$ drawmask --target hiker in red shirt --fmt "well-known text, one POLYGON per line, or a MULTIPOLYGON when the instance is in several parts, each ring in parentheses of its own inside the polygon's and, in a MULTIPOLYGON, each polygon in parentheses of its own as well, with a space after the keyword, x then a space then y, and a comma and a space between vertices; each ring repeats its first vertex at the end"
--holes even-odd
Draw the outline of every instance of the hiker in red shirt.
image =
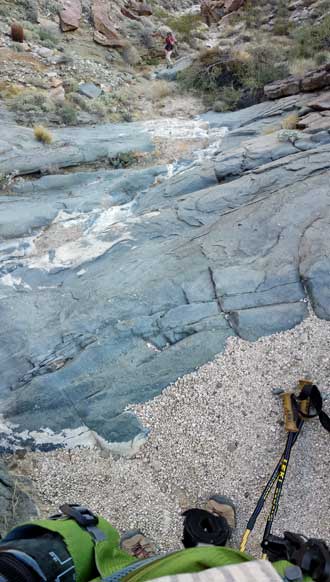
POLYGON ((172 32, 169 32, 166 37, 165 42, 165 57, 167 62, 167 66, 168 68, 172 66, 172 62, 171 57, 176 41, 176 39, 172 32))

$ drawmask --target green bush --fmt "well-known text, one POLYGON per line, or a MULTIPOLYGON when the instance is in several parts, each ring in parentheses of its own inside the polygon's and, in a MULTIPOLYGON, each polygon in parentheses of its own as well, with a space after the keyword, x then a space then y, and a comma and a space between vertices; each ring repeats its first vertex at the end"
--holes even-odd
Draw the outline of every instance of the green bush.
POLYGON ((59 39, 54 33, 44 28, 40 28, 39 31, 39 38, 43 46, 47 48, 55 48, 58 43, 59 39))
POLYGON ((227 108, 233 109, 259 102, 263 96, 263 88, 265 84, 286 77, 289 73, 287 64, 281 61, 281 54, 277 54, 273 47, 261 47, 252 50, 249 54, 237 51, 230 54, 220 54, 218 50, 204 51, 192 66, 178 76, 178 80, 186 90, 192 90, 202 95, 208 103, 215 100, 224 102, 227 108))
POLYGON ((58 103, 56 107, 56 113, 59 118, 59 122, 66 125, 76 125, 78 116, 76 108, 71 104, 66 102, 62 102, 64 103, 58 103))
POLYGON ((317 66, 321 66, 328 62, 329 58, 327 54, 324 52, 319 52, 315 57, 315 62, 317 66))
POLYGON ((177 16, 167 16, 164 20, 165 24, 180 37, 181 41, 188 42, 191 40, 191 36, 201 23, 202 19, 200 14, 188 14, 190 13, 177 16))
POLYGON ((293 32, 293 36, 294 46, 291 52, 291 58, 310 58, 322 51, 330 49, 330 15, 326 15, 320 23, 312 25, 305 25, 298 28, 293 32))
POLYGON ((114 157, 109 158, 109 162, 110 166, 116 169, 121 168, 126 168, 131 166, 137 163, 139 159, 139 155, 133 151, 129 151, 131 152, 127 152, 118 154, 114 157))

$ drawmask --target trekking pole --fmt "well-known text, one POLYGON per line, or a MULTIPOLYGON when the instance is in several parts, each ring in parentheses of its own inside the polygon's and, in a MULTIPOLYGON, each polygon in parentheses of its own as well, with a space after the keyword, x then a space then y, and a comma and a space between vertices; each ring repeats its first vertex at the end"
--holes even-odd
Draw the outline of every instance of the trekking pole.
MULTIPOLYGON (((283 453, 269 480, 266 485, 248 522, 240 544, 240 551, 244 552, 250 535, 254 528, 257 520, 274 485, 279 476, 279 475, 284 457, 284 453, 283 453)), ((300 433, 301 429, 303 425, 303 421, 300 421, 298 427, 298 432, 294 434, 294 441, 292 444, 292 447, 295 443, 300 433)))
MULTIPOLYGON (((295 398, 291 393, 283 395, 283 400, 285 413, 285 417, 287 429, 291 429, 288 435, 285 449, 281 457, 262 493, 252 514, 248 522, 240 544, 240 551, 244 552, 250 535, 269 495, 274 485, 279 478, 284 466, 287 467, 287 462, 284 463, 289 450, 289 454, 299 435, 303 426, 304 422, 303 418, 307 416, 309 411, 309 398, 302 400, 299 404, 299 412, 303 417, 297 415, 297 408, 295 404, 295 398)), ((311 383, 307 381, 303 380, 298 383, 301 390, 301 395, 304 387, 311 383)), ((273 520, 276 514, 276 512, 273 516, 273 520)), ((286 468, 285 470, 284 476, 285 478, 286 468)))
MULTIPOLYGON (((287 442, 284 453, 280 468, 280 471, 276 483, 271 509, 267 519, 262 542, 262 546, 263 550, 267 547, 268 543, 268 538, 271 532, 272 526, 276 515, 278 510, 280 500, 284 482, 286 475, 291 453, 292 448, 294 440, 295 433, 290 432, 288 436, 287 442)), ((262 559, 267 559, 267 554, 263 551, 262 559)))

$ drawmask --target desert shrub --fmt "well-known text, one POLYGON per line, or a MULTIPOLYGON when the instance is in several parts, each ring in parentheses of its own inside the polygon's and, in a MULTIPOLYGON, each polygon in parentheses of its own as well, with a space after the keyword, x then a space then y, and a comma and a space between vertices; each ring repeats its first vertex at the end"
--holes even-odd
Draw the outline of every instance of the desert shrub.
POLYGON ((17 23, 13 23, 11 26, 11 37, 13 41, 19 43, 23 43, 24 39, 24 30, 21 24, 17 23))
POLYGON ((79 89, 79 83, 76 79, 70 78, 72 79, 65 79, 63 82, 63 86, 66 92, 69 93, 73 93, 78 91, 79 89))
POLYGON ((273 33, 276 35, 288 35, 292 27, 289 19, 290 15, 287 0, 279 0, 277 5, 276 14, 273 25, 273 33))
POLYGON ((293 112, 288 115, 284 118, 282 120, 281 125, 282 129, 292 130, 296 129, 299 120, 299 116, 297 112, 293 112))
POLYGON ((298 77, 302 76, 308 71, 316 67, 316 62, 313 58, 305 59, 300 58, 298 59, 293 60, 295 61, 290 62, 289 67, 290 74, 298 77))
POLYGON ((232 86, 226 86, 220 91, 221 100, 224 104, 224 106, 223 111, 234 110, 236 109, 241 99, 242 94, 240 90, 236 89, 232 86))
POLYGON ((34 129, 34 135, 37 141, 41 142, 45 144, 51 144, 53 139, 52 135, 45 127, 41 126, 36 126, 34 129))
POLYGON ((28 114, 31 112, 43 112, 47 111, 47 94, 45 93, 34 90, 26 90, 28 91, 23 91, 11 99, 8 104, 10 109, 15 112, 19 114, 28 114))
POLYGON ((139 159, 139 155, 135 152, 133 151, 129 151, 131 152, 126 152, 118 154, 116 156, 109 158, 109 162, 110 166, 116 169, 121 168, 126 168, 133 165, 137 163, 139 159))
POLYGON ((190 43, 189 42, 191 39, 192 34, 201 23, 202 19, 200 14, 190 14, 189 13, 176 16, 167 16, 164 20, 165 24, 180 37, 180 40, 190 43))
POLYGON ((5 189, 5 188, 7 184, 7 176, 5 174, 1 173, 0 174, 0 192, 5 189))
POLYGON ((254 0, 247 0, 244 5, 242 12, 242 16, 248 28, 259 28, 261 24, 261 20, 263 13, 263 2, 260 0, 257 2, 254 0))
POLYGON ((264 46, 259 46, 251 51, 251 59, 247 61, 241 71, 241 80, 244 85, 251 89, 258 89, 262 88, 267 84, 271 82, 288 76, 289 72, 287 63, 281 59, 282 55, 272 47, 264 46))
POLYGON ((59 39, 59 37, 49 30, 41 27, 39 30, 39 38, 43 46, 47 48, 55 48, 58 43, 59 39))
POLYGON ((76 125, 78 118, 78 114, 76 109, 71 103, 67 102, 61 102, 56 104, 56 114, 59 119, 59 123, 67 125, 76 125))
POLYGON ((122 56, 124 61, 128 64, 133 66, 138 64, 141 61, 140 56, 136 48, 130 44, 127 44, 122 50, 122 56))
POLYGON ((76 105, 82 110, 88 112, 92 111, 91 110, 92 104, 90 100, 86 97, 85 97, 78 93, 72 92, 74 93, 68 93, 67 96, 68 100, 72 103, 76 105))
POLYGON ((78 117, 77 109, 71 101, 67 100, 63 102, 55 102, 49 98, 47 91, 23 91, 15 97, 8 100, 8 108, 15 113, 17 122, 29 125, 41 124, 48 116, 51 123, 58 124, 67 124, 72 125, 76 124, 78 117))
POLYGON ((156 80, 145 84, 147 85, 143 86, 143 94, 148 96, 152 101, 156 101, 161 100, 167 97, 173 93, 173 89, 171 85, 167 82, 162 80, 156 80))
POLYGON ((319 23, 313 25, 309 24, 297 28, 293 33, 293 37, 294 45, 291 54, 291 58, 310 58, 314 56, 318 53, 325 50, 330 49, 330 15, 326 15, 319 23))
POLYGON ((329 57, 327 53, 323 52, 319 52, 321 53, 316 54, 315 58, 315 62, 317 66, 321 66, 329 61, 329 57))
POLYGON ((11 99, 18 96, 22 91, 22 88, 14 84, 10 84, 9 82, 0 82, 0 94, 1 98, 6 99, 11 99))
POLYGON ((152 30, 145 28, 143 28, 140 33, 141 40, 145 48, 147 48, 149 50, 153 48, 155 44, 154 38, 153 38, 152 34, 152 30))
POLYGON ((263 96, 263 88, 265 84, 283 78, 288 75, 288 68, 286 63, 280 62, 281 55, 276 55, 273 48, 262 46, 252 50, 249 54, 244 51, 233 51, 229 53, 222 53, 214 49, 202 52, 199 58, 186 70, 178 76, 178 80, 185 89, 195 91, 214 101, 219 100, 224 102, 228 108, 243 107, 260 101, 263 96))
POLYGON ((278 141, 280 142, 284 142, 296 143, 294 142, 301 138, 301 132, 297 130, 284 129, 280 131, 279 130, 277 137, 278 141))

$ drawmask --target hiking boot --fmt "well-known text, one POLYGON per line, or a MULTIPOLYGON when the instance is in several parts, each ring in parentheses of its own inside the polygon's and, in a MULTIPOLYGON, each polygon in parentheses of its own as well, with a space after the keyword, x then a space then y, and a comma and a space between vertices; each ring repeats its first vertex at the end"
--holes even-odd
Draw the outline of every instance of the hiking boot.
POLYGON ((120 548, 125 551, 130 555, 135 557, 138 559, 146 559, 151 557, 156 553, 156 549, 150 540, 146 538, 142 532, 138 530, 127 531, 121 538, 120 541, 120 548))
POLYGON ((226 519, 230 529, 230 536, 236 525, 236 510, 235 506, 233 502, 230 498, 223 496, 214 495, 208 499, 205 506, 206 511, 208 511, 216 516, 220 516, 226 519))

